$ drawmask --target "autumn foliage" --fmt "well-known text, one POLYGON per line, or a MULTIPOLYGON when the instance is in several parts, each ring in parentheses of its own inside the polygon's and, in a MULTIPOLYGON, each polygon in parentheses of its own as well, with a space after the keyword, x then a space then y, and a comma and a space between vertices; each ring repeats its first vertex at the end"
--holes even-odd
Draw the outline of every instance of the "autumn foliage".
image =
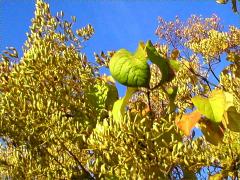
POLYGON ((2 177, 14 179, 135 179, 194 179, 208 176, 219 179, 228 177, 237 178, 240 174, 240 76, 239 72, 240 66, 240 30, 232 25, 226 30, 221 26, 219 18, 215 15, 209 18, 204 18, 197 16, 192 16, 185 22, 181 21, 178 17, 173 21, 168 22, 159 17, 159 26, 156 31, 158 39, 156 43, 149 41, 139 43, 134 54, 126 49, 114 50, 107 52, 95 53, 95 62, 89 60, 84 53, 83 45, 94 33, 94 29, 90 24, 73 32, 72 27, 77 18, 73 17, 71 22, 64 20, 63 11, 55 16, 51 15, 49 5, 40 0, 36 3, 35 17, 32 22, 24 47, 23 56, 19 57, 15 48, 11 47, 2 52, 0 68, 0 135, 2 139, 0 162, 0 173, 2 177), (127 87, 126 95, 120 99, 115 83, 117 81, 127 87), (101 75, 99 71, 102 67, 109 68, 110 76, 101 75), (216 66, 225 66, 219 74, 214 71, 216 66))

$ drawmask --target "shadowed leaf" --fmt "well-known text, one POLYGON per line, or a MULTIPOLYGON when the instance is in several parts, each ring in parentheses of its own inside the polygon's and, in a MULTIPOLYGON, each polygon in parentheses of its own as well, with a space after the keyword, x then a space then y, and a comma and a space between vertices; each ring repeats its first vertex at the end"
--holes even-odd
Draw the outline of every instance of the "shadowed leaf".
MULTIPOLYGON (((160 83, 162 84, 166 82, 170 82, 175 76, 174 72, 170 66, 170 65, 167 59, 163 58, 157 51, 151 42, 152 41, 148 41, 146 44, 146 49, 147 55, 150 61, 155 64, 157 65, 161 72, 162 78, 160 83)), ((175 62, 175 66, 177 66, 176 64, 175 62)))
POLYGON ((207 141, 214 145, 216 145, 216 146, 223 141, 224 134, 224 130, 222 126, 220 125, 222 124, 217 124, 212 122, 207 119, 203 119, 203 120, 200 124, 201 131, 202 131, 207 141))
POLYGON ((231 131, 240 132, 240 113, 237 112, 235 107, 231 106, 233 107, 229 107, 227 111, 224 113, 224 117, 223 122, 224 126, 231 130, 231 131))

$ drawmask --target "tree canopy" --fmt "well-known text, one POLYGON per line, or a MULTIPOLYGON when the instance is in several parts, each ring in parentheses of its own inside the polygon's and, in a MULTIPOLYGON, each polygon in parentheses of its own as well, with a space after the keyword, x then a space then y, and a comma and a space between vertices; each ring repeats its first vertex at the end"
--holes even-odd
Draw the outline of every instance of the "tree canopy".
POLYGON ((83 52, 84 43, 95 33, 91 24, 73 31, 73 27, 76 17, 72 16, 72 21, 66 21, 62 11, 53 16, 50 12, 49 5, 41 0, 37 0, 35 14, 23 50, 23 57, 18 57, 17 49, 10 47, 1 53, 0 78, 0 135, 2 142, 0 149, 0 173, 2 177, 13 179, 183 179, 194 179, 209 176, 213 179, 218 179, 230 177, 234 179, 240 177, 240 78, 239 73, 240 63, 240 30, 236 27, 230 26, 228 31, 224 31, 217 16, 206 18, 193 15, 185 22, 178 18, 169 22, 159 18, 156 34, 159 39, 156 43, 149 41, 139 43, 134 53, 126 49, 112 50, 95 55, 95 61, 89 60, 83 52), (126 96, 119 98, 115 81, 127 86, 126 96), (218 74, 214 71, 215 67, 225 63, 229 64, 218 74), (110 76, 102 75, 99 70, 103 67, 109 68, 110 76), (204 135, 199 135, 200 130, 204 135))

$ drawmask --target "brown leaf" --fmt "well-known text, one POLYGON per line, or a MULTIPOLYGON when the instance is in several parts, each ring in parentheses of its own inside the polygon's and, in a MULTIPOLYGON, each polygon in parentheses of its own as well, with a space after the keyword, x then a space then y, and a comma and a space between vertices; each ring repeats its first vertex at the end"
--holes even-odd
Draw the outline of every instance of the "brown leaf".
POLYGON ((214 145, 216 145, 216 146, 223 141, 224 134, 224 130, 225 130, 222 125, 223 124, 217 124, 212 122, 206 118, 204 119, 202 119, 200 126, 201 130, 205 137, 207 141, 214 145))
POLYGON ((180 54, 178 49, 174 49, 171 53, 171 56, 170 56, 172 60, 176 60, 179 56, 179 54, 180 54))

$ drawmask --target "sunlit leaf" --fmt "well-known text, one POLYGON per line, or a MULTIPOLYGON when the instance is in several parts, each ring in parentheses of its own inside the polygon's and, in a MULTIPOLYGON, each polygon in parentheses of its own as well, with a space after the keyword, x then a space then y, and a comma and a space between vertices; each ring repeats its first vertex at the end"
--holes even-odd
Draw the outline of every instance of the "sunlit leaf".
POLYGON ((193 112, 188 114, 184 114, 180 117, 177 117, 176 121, 176 125, 183 131, 186 136, 188 136, 192 133, 191 132, 192 129, 201 118, 201 113, 199 111, 195 111, 193 112))
POLYGON ((176 72, 179 71, 181 66, 180 67, 180 62, 176 60, 171 60, 170 58, 169 63, 170 67, 176 72))
POLYGON ((224 92, 225 100, 226 100, 225 103, 225 110, 226 110, 230 107, 235 105, 233 103, 234 99, 233 94, 232 94, 228 92, 224 92))
POLYGON ((221 4, 225 4, 229 1, 227 0, 216 0, 217 3, 221 4))
POLYGON ((192 101, 199 111, 204 115, 211 121, 216 123, 220 123, 222 120, 226 105, 226 99, 224 94, 223 91, 219 90, 215 90, 210 94, 211 95, 207 98, 200 96, 196 96, 192 98, 192 101))
POLYGON ((240 55, 236 53, 233 52, 229 52, 227 55, 227 60, 231 62, 239 63, 240 59, 240 55))
POLYGON ((151 140, 157 141, 161 146, 168 146, 169 144, 173 139, 178 141, 180 142, 182 141, 182 137, 176 130, 173 126, 171 127, 168 129, 167 129, 158 136, 151 140))
POLYGON ((137 90, 136 88, 132 88, 128 87, 127 90, 126 95, 122 98, 118 100, 114 103, 112 112, 113 118, 113 119, 117 121, 117 120, 121 120, 123 117, 125 112, 125 108, 129 100, 133 94, 137 90))
POLYGON ((211 176, 209 176, 209 180, 222 180, 223 179, 223 175, 218 173, 219 174, 215 174, 211 176))
POLYGON ((148 64, 147 63, 147 58, 144 49, 144 44, 140 42, 137 50, 135 54, 130 53, 130 52, 125 49, 121 49, 114 54, 110 61, 109 66, 110 71, 114 79, 115 79, 120 83, 129 87, 149 87, 150 75, 150 69, 148 64))

